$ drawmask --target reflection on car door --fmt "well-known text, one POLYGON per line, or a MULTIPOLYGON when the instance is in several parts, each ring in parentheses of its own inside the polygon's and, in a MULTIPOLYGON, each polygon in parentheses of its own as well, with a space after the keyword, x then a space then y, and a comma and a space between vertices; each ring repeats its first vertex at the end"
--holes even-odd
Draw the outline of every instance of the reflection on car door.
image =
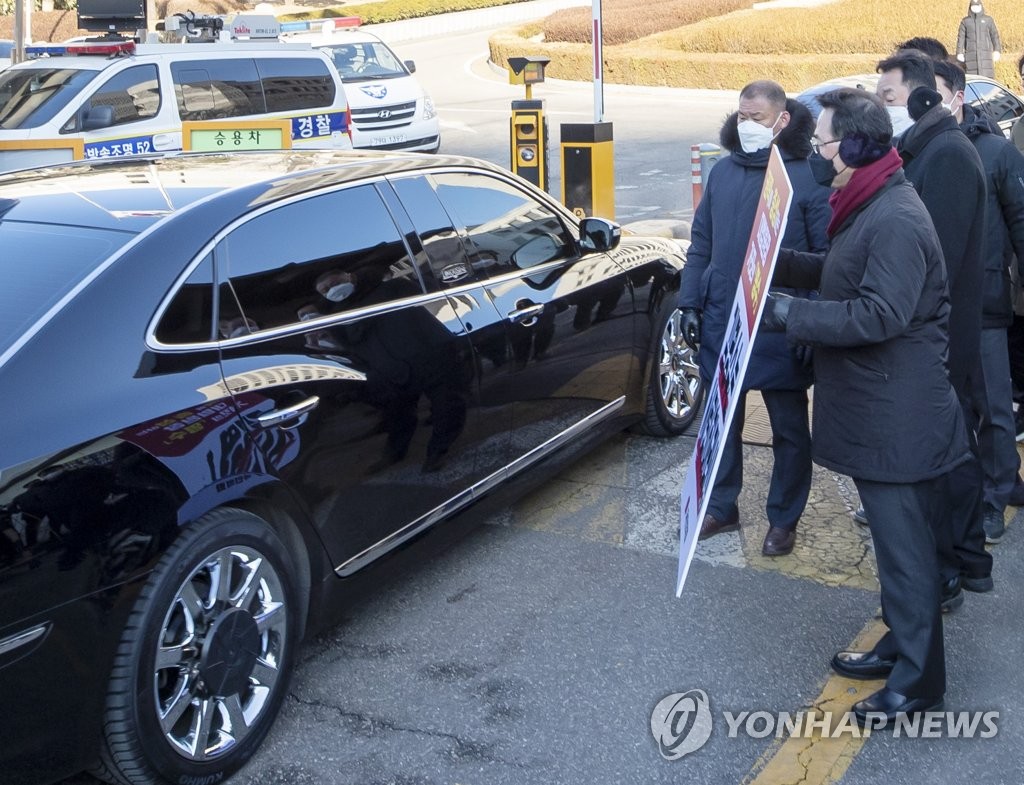
POLYGON ((1003 87, 993 82, 972 79, 967 82, 965 90, 965 99, 967 103, 980 111, 1000 125, 999 126, 1008 137, 1013 124, 1024 112, 1024 103, 1003 87))
MULTIPOLYGON (((437 172, 428 177, 445 211, 459 230, 466 257, 453 258, 428 247, 433 275, 453 300, 476 347, 482 407, 510 419, 513 425, 510 458, 516 460, 589 417, 610 415, 621 405, 630 368, 633 321, 632 295, 624 273, 606 254, 580 255, 575 240, 558 214, 519 184, 495 175, 471 172, 437 172)), ((404 202, 412 200, 408 192, 423 185, 396 180, 395 185, 404 202)), ((415 222, 423 211, 412 208, 415 222)))
POLYGON ((465 338, 452 334, 438 315, 444 304, 424 296, 421 274, 375 185, 365 184, 290 202, 263 212, 232 230, 214 251, 219 283, 219 319, 226 384, 235 394, 258 393, 267 403, 245 418, 275 471, 291 487, 314 521, 337 568, 345 575, 389 549, 400 539, 436 519, 471 484, 474 465, 473 448, 465 439, 472 353, 465 338))

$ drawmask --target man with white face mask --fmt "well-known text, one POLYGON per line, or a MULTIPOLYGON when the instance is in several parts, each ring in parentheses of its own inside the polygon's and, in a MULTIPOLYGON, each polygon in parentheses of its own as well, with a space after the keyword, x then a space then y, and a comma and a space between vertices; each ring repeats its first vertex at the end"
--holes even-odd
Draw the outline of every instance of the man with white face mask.
POLYGON ((964 64, 965 70, 969 73, 994 78, 994 63, 1000 59, 1001 42, 994 20, 986 13, 980 0, 972 0, 968 8, 968 13, 962 20, 958 29, 957 48, 957 60, 964 64))
MULTIPOLYGON (((727 118, 719 134, 722 147, 731 154, 717 162, 709 175, 704 195, 695 212, 687 263, 682 274, 680 300, 684 338, 696 350, 704 382, 710 381, 720 352, 772 146, 779 148, 795 193, 783 244, 800 250, 825 251, 828 245, 825 231, 830 215, 828 189, 815 183, 807 162, 814 122, 808 110, 798 102, 787 99, 781 86, 768 80, 749 83, 741 92, 738 111, 727 118)), ((807 347, 791 348, 782 336, 765 334, 756 339, 735 416, 725 442, 717 478, 699 535, 701 539, 740 528, 737 502, 742 486, 742 435, 746 389, 760 389, 772 424, 774 465, 766 507, 769 526, 761 552, 768 557, 790 554, 795 542, 795 529, 805 507, 811 483, 811 467, 807 391, 812 379, 807 347)), ((793 295, 807 296, 808 292, 792 290, 793 295)))
MULTIPOLYGON (((964 413, 964 422, 973 422, 976 396, 984 396, 984 377, 980 363, 986 190, 984 170, 977 151, 958 126, 956 119, 942 105, 936 85, 933 61, 918 50, 900 50, 877 65, 880 76, 876 91, 892 117, 892 107, 903 107, 914 122, 897 140, 897 149, 903 161, 904 170, 932 218, 945 261, 950 299, 948 372, 964 413)), ((952 471, 944 483, 946 503, 940 506, 947 519, 936 533, 943 586, 943 610, 951 610, 963 602, 960 573, 980 579, 991 575, 991 557, 984 548, 982 496, 983 476, 973 429, 969 429, 973 458, 952 471)))
MULTIPOLYGON (((980 155, 986 174, 987 186, 985 263, 981 339, 981 363, 985 383, 984 393, 975 403, 977 419, 975 423, 984 474, 984 530, 988 543, 998 542, 1004 534, 1004 510, 1013 497, 1020 461, 1016 450, 1012 390, 1007 342, 1007 329, 1013 322, 1009 267, 1024 259, 1024 157, 1004 135, 998 125, 963 101, 966 79, 964 69, 949 61, 936 61, 935 66, 938 93, 980 155)), ((993 585, 990 576, 978 583, 968 570, 962 576, 965 588, 986 590, 993 585)))

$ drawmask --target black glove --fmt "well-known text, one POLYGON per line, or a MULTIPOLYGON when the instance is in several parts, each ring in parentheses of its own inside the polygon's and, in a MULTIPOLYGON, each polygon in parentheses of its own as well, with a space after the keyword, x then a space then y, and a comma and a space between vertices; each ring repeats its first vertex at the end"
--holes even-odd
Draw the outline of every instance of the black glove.
POLYGON ((760 329, 770 332, 782 332, 786 330, 789 308, 794 298, 785 294, 769 291, 761 318, 760 329))
POLYGON ((680 325, 684 340, 690 348, 696 351, 700 342, 701 326, 701 311, 695 308, 680 308, 680 325))

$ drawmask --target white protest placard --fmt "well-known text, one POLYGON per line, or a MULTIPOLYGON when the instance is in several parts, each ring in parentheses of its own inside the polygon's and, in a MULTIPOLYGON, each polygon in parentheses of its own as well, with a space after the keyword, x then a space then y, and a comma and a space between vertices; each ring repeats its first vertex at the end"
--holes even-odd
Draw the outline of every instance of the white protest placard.
POLYGON ((704 517, 719 465, 724 438, 732 421, 767 292, 787 223, 792 197, 792 186, 777 147, 773 145, 756 212, 741 274, 720 354, 706 396, 706 406, 681 494, 680 553, 676 590, 677 598, 681 594, 697 544, 700 524, 704 517))

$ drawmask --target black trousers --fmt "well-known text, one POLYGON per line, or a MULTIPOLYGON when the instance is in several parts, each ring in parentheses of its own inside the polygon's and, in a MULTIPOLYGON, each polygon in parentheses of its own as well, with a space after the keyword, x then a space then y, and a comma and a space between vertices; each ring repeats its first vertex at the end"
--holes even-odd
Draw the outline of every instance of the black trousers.
POLYGON ((854 478, 855 483, 869 522, 879 575, 883 619, 890 629, 875 648, 880 656, 896 659, 896 664, 886 683, 888 687, 904 695, 920 698, 938 698, 944 696, 946 683, 943 635, 936 549, 933 526, 941 526, 935 514, 945 500, 942 488, 944 478, 907 484, 881 483, 854 478))
MULTIPOLYGON (((796 526, 804 510, 810 492, 812 467, 807 394, 805 390, 762 390, 761 394, 767 410, 772 430, 773 467, 766 507, 767 518, 771 526, 790 529, 796 526)), ((707 511, 719 519, 729 518, 738 513, 737 502, 742 486, 743 472, 742 433, 744 424, 746 392, 744 391, 737 402, 737 408, 723 447, 721 460, 707 511)))

